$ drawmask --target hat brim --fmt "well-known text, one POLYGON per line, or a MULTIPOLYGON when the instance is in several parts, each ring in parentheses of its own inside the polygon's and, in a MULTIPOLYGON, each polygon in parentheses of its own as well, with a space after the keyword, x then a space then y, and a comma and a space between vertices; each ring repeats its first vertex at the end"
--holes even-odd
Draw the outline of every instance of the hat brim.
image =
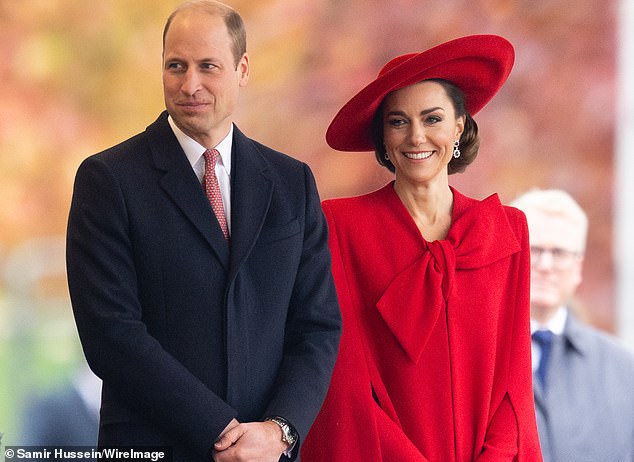
POLYGON ((498 35, 473 35, 452 40, 420 53, 415 53, 398 57, 388 63, 379 74, 377 78, 360 91, 342 107, 332 121, 326 133, 326 141, 334 149, 342 151, 368 151, 374 149, 371 134, 371 123, 378 108, 386 95, 393 91, 427 79, 444 79, 458 86, 465 96, 466 110, 472 115, 481 110, 501 88, 511 71, 514 61, 514 49, 510 42, 498 35))

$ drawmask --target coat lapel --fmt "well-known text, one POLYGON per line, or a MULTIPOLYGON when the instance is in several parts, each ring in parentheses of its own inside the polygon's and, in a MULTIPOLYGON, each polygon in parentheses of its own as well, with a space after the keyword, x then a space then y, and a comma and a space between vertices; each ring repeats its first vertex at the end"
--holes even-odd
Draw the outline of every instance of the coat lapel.
POLYGON ((239 268, 252 249, 261 231, 270 205, 273 189, 273 181, 270 176, 267 163, 256 145, 234 126, 234 134, 232 158, 232 170, 234 178, 232 184, 232 225, 231 248, 229 271, 229 281, 231 282, 237 273, 239 268))
POLYGON ((209 244, 220 261, 226 269, 229 258, 229 249, 209 203, 199 182, 167 121, 167 114, 165 111, 157 121, 148 127, 146 131, 154 161, 157 168, 165 172, 163 176, 159 181, 160 185, 187 218, 203 236, 209 244))
POLYGON ((249 380, 249 368, 250 362, 248 346, 253 343, 249 338, 250 332, 249 328, 252 302, 248 298, 251 292, 241 286, 238 272, 253 248, 261 231, 270 206, 273 189, 273 185, 266 162, 256 144, 234 127, 234 133, 232 153, 232 217, 231 248, 227 286, 226 336, 227 352, 227 402, 237 407, 242 406, 251 399, 249 380))
POLYGON ((546 409, 544 400, 545 400, 544 394, 540 383, 535 372, 533 372, 532 376, 534 396, 536 405, 539 404, 544 410, 546 409))

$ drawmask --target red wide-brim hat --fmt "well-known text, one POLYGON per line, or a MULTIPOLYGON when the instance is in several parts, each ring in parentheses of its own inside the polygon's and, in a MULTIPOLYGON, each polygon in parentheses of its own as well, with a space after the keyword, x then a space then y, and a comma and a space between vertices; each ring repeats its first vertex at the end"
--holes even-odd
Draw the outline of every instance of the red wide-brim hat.
POLYGON ((388 93, 415 83, 432 78, 444 79, 454 84, 464 93, 467 112, 473 115, 483 108, 500 89, 511 71, 514 61, 514 49, 510 42, 498 35, 473 35, 452 40, 420 53, 413 53, 400 56, 389 61, 380 72, 375 80, 371 82, 342 107, 331 123, 326 133, 326 141, 332 148, 342 151, 369 151, 374 149, 371 133, 372 120, 379 106, 388 93))

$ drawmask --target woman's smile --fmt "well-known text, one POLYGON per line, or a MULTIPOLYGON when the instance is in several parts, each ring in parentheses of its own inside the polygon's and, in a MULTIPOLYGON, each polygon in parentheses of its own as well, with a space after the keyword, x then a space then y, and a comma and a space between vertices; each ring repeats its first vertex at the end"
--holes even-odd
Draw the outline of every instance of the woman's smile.
POLYGON ((403 155, 409 159, 416 160, 421 160, 426 159, 432 156, 434 152, 435 151, 405 151, 407 152, 403 152, 403 155))

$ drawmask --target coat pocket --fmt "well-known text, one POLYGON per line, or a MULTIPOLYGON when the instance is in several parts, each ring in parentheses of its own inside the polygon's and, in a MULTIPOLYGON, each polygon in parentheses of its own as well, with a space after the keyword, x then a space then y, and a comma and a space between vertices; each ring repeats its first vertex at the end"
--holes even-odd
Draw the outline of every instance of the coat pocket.
POLYGON ((301 229, 299 222, 296 218, 286 224, 278 226, 265 226, 262 230, 258 239, 258 244, 269 243, 285 239, 293 236, 299 233, 301 229))

